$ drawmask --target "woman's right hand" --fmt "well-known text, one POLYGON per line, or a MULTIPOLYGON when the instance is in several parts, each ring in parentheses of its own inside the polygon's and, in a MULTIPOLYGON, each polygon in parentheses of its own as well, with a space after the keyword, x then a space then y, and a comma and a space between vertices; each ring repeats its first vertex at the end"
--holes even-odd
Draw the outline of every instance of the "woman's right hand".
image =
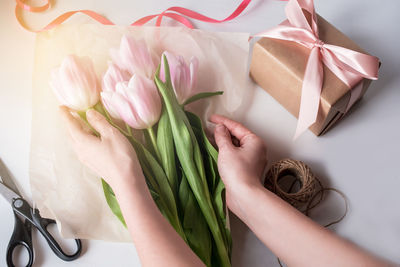
POLYGON ((108 123, 104 116, 92 109, 88 110, 86 114, 89 124, 100 134, 100 138, 82 128, 81 124, 77 119, 73 117, 69 109, 63 106, 59 109, 68 129, 74 149, 80 161, 109 183, 112 188, 117 191, 131 183, 136 184, 144 184, 144 179, 141 167, 134 150, 127 138, 114 127, 108 123))
POLYGON ((226 189, 226 198, 228 207, 237 215, 242 211, 237 200, 248 192, 248 189, 254 187, 262 187, 262 176, 267 162, 266 147, 263 140, 239 123, 219 115, 212 115, 210 121, 217 124, 215 128, 214 135, 216 143, 219 149, 218 164, 218 169, 226 189), (239 142, 238 147, 234 143, 232 137, 236 138, 239 142))

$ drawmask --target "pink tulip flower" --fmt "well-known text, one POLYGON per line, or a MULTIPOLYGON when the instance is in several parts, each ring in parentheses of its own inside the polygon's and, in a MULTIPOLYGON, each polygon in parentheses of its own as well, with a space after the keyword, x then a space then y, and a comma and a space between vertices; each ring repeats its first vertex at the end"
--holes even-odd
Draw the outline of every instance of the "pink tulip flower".
POLYGON ((86 57, 80 57, 73 55, 69 55, 64 59, 59 68, 54 69, 51 75, 50 85, 59 101, 64 105, 76 111, 83 111, 95 105, 99 101, 100 95, 100 88, 94 68, 93 64, 90 58, 86 57))
POLYGON ((102 102, 104 106, 107 110, 109 112, 110 116, 118 120, 122 120, 118 112, 113 105, 109 105, 113 94, 116 90, 116 85, 120 82, 128 81, 131 76, 128 72, 121 70, 115 63, 111 63, 103 77, 102 86, 103 93, 102 94, 102 102))
POLYGON ((101 95, 103 103, 110 114, 115 113, 114 116, 123 120, 131 127, 137 129, 147 129, 153 126, 159 120, 161 113, 161 99, 158 93, 158 91, 153 81, 146 77, 136 74, 128 81, 130 82, 125 81, 117 83, 115 92, 102 92, 101 95))
POLYGON ((103 77, 102 84, 102 89, 105 93, 110 91, 112 92, 116 90, 116 84, 119 82, 125 81, 129 81, 131 75, 125 71, 121 70, 116 64, 112 63, 111 63, 103 77))
MULTIPOLYGON (((183 57, 184 56, 179 55, 175 56, 175 55, 167 51, 162 54, 166 56, 169 65, 172 84, 178 101, 181 104, 191 96, 193 95, 196 86, 197 78, 198 65, 198 61, 196 57, 192 57, 190 61, 189 65, 187 65, 183 57)), ((164 66, 164 62, 162 59, 160 71, 160 76, 161 80, 165 81, 164 66)))
POLYGON ((113 118, 119 121, 122 121, 122 119, 115 103, 115 97, 118 95, 114 92, 110 91, 104 91, 102 92, 101 93, 101 100, 105 109, 106 109, 109 115, 113 118))
POLYGON ((138 40, 138 41, 131 37, 124 35, 122 37, 119 50, 115 49, 110 50, 112 60, 117 64, 120 69, 128 71, 132 75, 137 73, 148 78, 153 79, 155 71, 155 65, 151 54, 144 40, 138 40))

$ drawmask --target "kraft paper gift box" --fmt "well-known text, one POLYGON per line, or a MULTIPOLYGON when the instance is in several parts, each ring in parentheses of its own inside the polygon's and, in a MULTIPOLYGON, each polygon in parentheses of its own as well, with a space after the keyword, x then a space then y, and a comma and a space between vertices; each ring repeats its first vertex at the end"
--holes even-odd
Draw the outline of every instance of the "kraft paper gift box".
MULTIPOLYGON (((250 71, 250 75, 255 82, 273 97, 293 115, 298 118, 300 104, 302 84, 308 57, 310 53, 310 49, 294 42, 270 38, 262 38, 254 44, 250 71)), ((360 96, 357 100, 363 96, 370 84, 371 80, 360 77, 360 81, 351 89, 323 64, 323 84, 321 93, 320 104, 316 121, 309 129, 317 136, 326 133, 334 124, 340 120, 354 103, 350 103, 351 90, 361 90, 360 96)), ((319 31, 319 37, 324 43, 336 45, 366 54, 367 53, 349 38, 320 16, 318 15, 317 23, 319 31)), ((306 16, 310 16, 303 10, 306 16)))

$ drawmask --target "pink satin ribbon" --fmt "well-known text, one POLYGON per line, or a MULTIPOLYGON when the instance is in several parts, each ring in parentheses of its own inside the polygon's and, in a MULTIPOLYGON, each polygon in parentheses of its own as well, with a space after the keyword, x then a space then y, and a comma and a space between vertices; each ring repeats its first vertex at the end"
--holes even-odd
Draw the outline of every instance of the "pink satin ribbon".
MULTIPOLYGON (((269 30, 255 35, 258 37, 265 37, 295 42, 308 48, 311 50, 308 59, 303 80, 302 90, 298 122, 294 138, 295 139, 310 127, 315 122, 317 118, 323 81, 323 63, 342 81, 351 89, 364 78, 376 80, 378 76, 379 62, 379 58, 361 53, 342 47, 324 43, 319 39, 317 23, 317 17, 315 12, 313 0, 289 0, 285 9, 287 20, 281 24, 269 30), (311 15, 311 23, 308 23, 302 9, 308 11, 311 15)), ((351 90, 351 100, 349 104, 353 104, 360 95, 362 90, 357 85, 357 90, 351 90)))
MULTIPOLYGON (((193 29, 194 27, 188 18, 210 23, 220 23, 232 20, 241 14, 250 3, 253 0, 243 0, 235 10, 227 17, 225 19, 219 20, 211 18, 186 8, 180 7, 171 7, 159 14, 146 16, 132 23, 131 26, 141 26, 155 18, 157 18, 156 22, 156 26, 160 26, 163 17, 168 17, 177 21, 187 27, 193 29)), ((15 16, 22 27, 29 31, 36 32, 46 31, 62 23, 76 13, 82 13, 105 25, 113 25, 115 24, 103 16, 91 10, 81 10, 71 11, 64 13, 55 19, 46 26, 39 30, 33 30, 26 26, 21 17, 20 13, 21 9, 30 12, 42 12, 50 8, 50 0, 46 0, 45 4, 41 6, 32 6, 25 3, 21 0, 16 0, 15 16)))

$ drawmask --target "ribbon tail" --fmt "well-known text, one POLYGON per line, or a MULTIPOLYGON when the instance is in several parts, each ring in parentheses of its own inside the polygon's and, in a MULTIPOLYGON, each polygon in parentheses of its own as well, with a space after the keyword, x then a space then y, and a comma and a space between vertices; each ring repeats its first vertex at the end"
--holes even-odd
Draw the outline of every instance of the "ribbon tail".
POLYGON ((320 59, 320 50, 318 47, 314 47, 311 51, 308 60, 304 75, 302 89, 300 107, 297 126, 294 138, 294 140, 296 139, 310 127, 316 121, 318 113, 321 92, 323 80, 323 72, 322 63, 320 59))

